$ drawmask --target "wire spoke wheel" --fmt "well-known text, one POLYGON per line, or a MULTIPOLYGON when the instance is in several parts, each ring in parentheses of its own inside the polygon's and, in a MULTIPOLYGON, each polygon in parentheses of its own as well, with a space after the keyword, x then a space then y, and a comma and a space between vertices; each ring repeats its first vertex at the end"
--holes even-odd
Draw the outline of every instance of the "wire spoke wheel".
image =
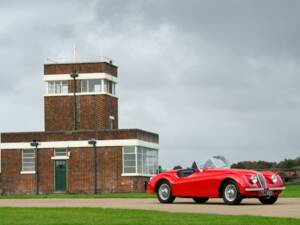
POLYGON ((169 198, 170 194, 170 188, 168 184, 162 184, 159 189, 159 195, 162 200, 167 200, 169 198))
POLYGON ((171 186, 169 182, 164 180, 159 183, 156 190, 158 200, 162 203, 171 203, 175 200, 175 196, 172 195, 172 191, 171 186))
POLYGON ((242 199, 237 183, 233 180, 228 180, 223 184, 222 195, 223 199, 225 203, 231 205, 236 205, 241 203, 242 199))
POLYGON ((231 202, 235 200, 237 196, 237 190, 235 186, 236 185, 230 184, 226 186, 225 191, 225 196, 227 200, 231 202))

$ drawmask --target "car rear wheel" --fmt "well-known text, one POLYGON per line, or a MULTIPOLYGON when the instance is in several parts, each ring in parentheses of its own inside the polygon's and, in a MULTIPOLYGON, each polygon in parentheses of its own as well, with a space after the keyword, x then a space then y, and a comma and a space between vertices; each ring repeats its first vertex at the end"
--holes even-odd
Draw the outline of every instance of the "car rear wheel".
POLYGON ((230 180, 226 182, 225 182, 222 189, 222 197, 225 203, 229 205, 239 205, 242 200, 238 186, 235 181, 231 180, 230 180))
POLYGON ((172 195, 172 191, 170 183, 167 181, 162 181, 158 184, 157 189, 157 196, 158 200, 162 203, 172 203, 175 199, 176 198, 172 195))
POLYGON ((262 204, 270 204, 268 205, 273 204, 277 201, 278 197, 279 196, 271 196, 269 197, 260 197, 259 200, 262 204))
POLYGON ((202 204, 207 202, 209 198, 208 198, 195 197, 192 199, 196 202, 194 203, 202 204))

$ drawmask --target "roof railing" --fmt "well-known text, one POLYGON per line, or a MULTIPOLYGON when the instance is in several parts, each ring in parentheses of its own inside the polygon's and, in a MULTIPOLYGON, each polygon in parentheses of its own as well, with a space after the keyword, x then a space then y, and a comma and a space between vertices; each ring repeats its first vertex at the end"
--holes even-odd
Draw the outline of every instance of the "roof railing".
POLYGON ((45 64, 67 64, 84 63, 95 63, 104 62, 112 64, 114 64, 114 61, 111 59, 107 57, 85 57, 67 58, 62 58, 48 57, 45 62, 45 64))

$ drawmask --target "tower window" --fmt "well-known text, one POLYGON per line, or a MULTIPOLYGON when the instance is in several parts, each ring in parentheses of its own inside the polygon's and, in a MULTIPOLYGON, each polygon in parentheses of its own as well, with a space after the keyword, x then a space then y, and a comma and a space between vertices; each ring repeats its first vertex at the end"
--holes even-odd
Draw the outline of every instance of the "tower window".
POLYGON ((66 81, 48 81, 47 84, 47 94, 64 94, 68 93, 68 82, 66 81))
POLYGON ((109 119, 109 127, 110 129, 114 129, 115 125, 115 117, 114 116, 110 116, 109 119))
POLYGON ((89 92, 100 92, 102 91, 102 87, 101 80, 89 80, 89 92))
POLYGON ((89 80, 81 80, 81 93, 108 93, 114 95, 115 95, 115 83, 111 81, 103 79, 91 79, 89 80))

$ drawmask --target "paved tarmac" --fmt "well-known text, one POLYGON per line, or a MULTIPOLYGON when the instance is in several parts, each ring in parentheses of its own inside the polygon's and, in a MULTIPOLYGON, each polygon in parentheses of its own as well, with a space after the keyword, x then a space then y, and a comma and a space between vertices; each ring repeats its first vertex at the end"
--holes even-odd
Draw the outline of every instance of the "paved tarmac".
POLYGON ((221 199, 211 199, 205 204, 196 204, 190 199, 177 198, 173 204, 161 204, 155 199, 0 199, 0 207, 79 207, 102 208, 111 208, 134 209, 153 210, 173 212, 205 213, 221 214, 226 215, 255 215, 260 216, 283 217, 287 217, 300 218, 300 198, 281 198, 273 205, 263 205, 256 199, 244 199, 240 205, 232 206, 225 205, 221 199))

